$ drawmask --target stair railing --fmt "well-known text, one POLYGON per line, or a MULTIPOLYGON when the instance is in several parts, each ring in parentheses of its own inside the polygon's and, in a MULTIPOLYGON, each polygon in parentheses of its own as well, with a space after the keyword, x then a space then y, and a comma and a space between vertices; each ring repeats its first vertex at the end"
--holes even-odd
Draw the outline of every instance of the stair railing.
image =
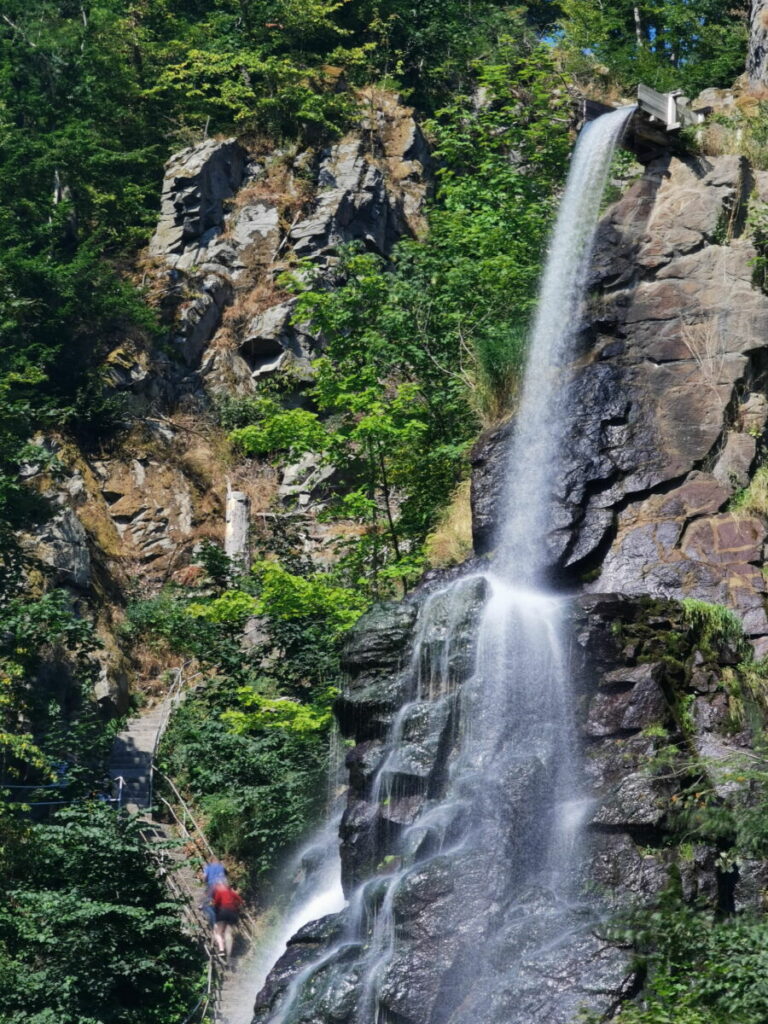
POLYGON ((148 791, 148 807, 153 806, 154 788, 155 763, 160 743, 169 723, 171 714, 180 701, 183 689, 193 680, 204 674, 200 670, 187 678, 185 672, 192 660, 188 660, 179 667, 175 669, 176 677, 165 698, 163 714, 161 718, 155 738, 151 755, 148 791))
MULTIPOLYGON (((172 780, 158 770, 158 775, 169 785, 184 814, 184 818, 180 817, 171 803, 163 797, 160 798, 187 841, 195 845, 203 854, 207 858, 214 858, 216 855, 202 828, 193 815, 187 803, 172 780), (191 822, 195 830, 194 836, 189 830, 187 821, 191 822)), ((253 916, 244 906, 240 915, 241 924, 245 925, 244 929, 251 940, 255 937, 257 930, 256 922, 253 916)))

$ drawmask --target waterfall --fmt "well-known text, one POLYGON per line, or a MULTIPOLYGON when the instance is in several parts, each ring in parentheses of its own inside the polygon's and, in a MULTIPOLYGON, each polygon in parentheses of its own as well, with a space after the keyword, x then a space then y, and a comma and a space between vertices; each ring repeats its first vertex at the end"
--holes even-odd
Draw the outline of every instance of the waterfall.
POLYGON ((495 565, 506 577, 535 583, 546 561, 546 534, 551 525, 548 514, 551 485, 557 473, 557 452, 568 412, 557 398, 561 388, 563 367, 567 365, 580 320, 580 309, 590 260, 593 237, 613 153, 634 107, 626 107, 605 115, 586 125, 579 138, 553 233, 539 294, 538 310, 533 327, 514 438, 507 458, 505 516, 499 524, 499 547, 495 565))
POLYGON ((367 880, 352 894, 334 945, 305 965, 262 1021, 290 1024, 328 1019, 365 1024, 405 1020, 443 1024, 560 1024, 575 1019, 582 996, 569 992, 563 966, 574 947, 583 948, 595 910, 582 896, 581 824, 587 809, 581 793, 564 627, 565 598, 547 589, 551 495, 567 413, 560 398, 580 320, 580 309, 596 222, 614 147, 634 107, 601 116, 583 131, 575 152, 544 272, 515 432, 508 457, 502 519, 489 572, 467 575, 429 594, 421 604, 410 665, 409 697, 395 717, 371 791, 370 802, 379 806, 420 801, 418 812, 400 830, 389 874, 367 880), (444 772, 418 789, 414 783, 424 749, 443 750, 444 772), (469 615, 476 622, 468 657, 465 626, 469 615), (420 912, 422 892, 431 893, 432 910, 420 912))

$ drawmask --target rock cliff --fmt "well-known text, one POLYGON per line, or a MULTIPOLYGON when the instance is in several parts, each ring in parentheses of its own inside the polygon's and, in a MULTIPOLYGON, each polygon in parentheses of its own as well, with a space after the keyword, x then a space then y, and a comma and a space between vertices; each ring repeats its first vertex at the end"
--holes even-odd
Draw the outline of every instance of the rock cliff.
MULTIPOLYGON (((689 597, 726 605, 738 613, 759 654, 768 649, 762 566, 765 520, 733 508, 733 495, 747 487, 758 461, 758 452, 768 416, 765 369, 768 298, 753 282, 757 252, 746 228, 749 202, 765 202, 765 172, 752 173, 742 157, 724 156, 694 159, 663 158, 653 162, 601 224, 596 243, 588 312, 582 336, 584 365, 576 369, 567 395, 571 420, 562 478, 556 482, 556 528, 551 539, 553 574, 577 583, 585 574, 595 577, 587 589, 678 598, 689 597)), ((476 520, 481 548, 489 545, 498 485, 492 470, 500 464, 489 453, 505 439, 502 429, 477 448, 475 459, 489 481, 478 489, 476 520)))
MULTIPOLYGON (((768 416, 768 298, 754 281, 758 253, 748 225, 750 205, 766 201, 768 180, 739 157, 681 158, 658 157, 602 220, 597 240, 577 361, 566 389, 571 425, 549 543, 552 582, 574 592, 569 629, 578 732, 585 765, 587 883, 605 912, 652 902, 673 880, 688 901, 703 900, 712 907, 760 909, 768 874, 762 862, 729 863, 721 847, 682 845, 676 815, 692 782, 699 779, 726 803, 739 791, 720 768, 751 749, 748 708, 735 695, 733 666, 747 655, 734 636, 712 630, 684 599, 723 605, 736 613, 757 655, 768 652, 763 555, 766 532, 764 512, 743 512, 734 498, 750 485, 761 459, 768 416), (649 770, 664 758, 664 772, 649 770)), ((423 808, 439 804, 456 755, 460 692, 424 695, 411 649, 448 660, 447 676, 462 681, 471 658, 484 584, 467 568, 461 610, 423 612, 441 581, 431 581, 402 605, 377 609, 354 629, 346 650, 347 685, 338 707, 339 721, 357 743, 347 758, 351 791, 341 830, 344 885, 357 895, 344 915, 308 926, 295 936, 257 1001, 254 1024, 269 1021, 295 978, 311 974, 311 983, 292 1005, 291 1019, 307 1024, 363 1019, 370 961, 366 938, 350 939, 349 920, 360 897, 367 906, 367 921, 391 912, 393 943, 377 981, 382 1019, 400 1024, 571 1022, 586 1008, 608 1020, 644 983, 630 952, 573 916, 574 941, 541 952, 548 916, 546 896, 533 891, 498 893, 481 856, 458 866, 451 851, 451 822, 440 824, 447 857, 430 856, 423 871, 411 871, 389 906, 375 880, 397 868, 398 840, 423 808), (466 951, 482 943, 490 920, 498 934, 484 967, 468 976, 466 951), (392 729, 401 738, 386 800, 378 789, 381 765, 392 756, 392 729)), ((481 439, 474 452, 473 517, 477 554, 492 550, 501 494, 502 456, 513 425, 505 423, 481 439)), ((523 822, 531 812, 531 781, 504 779, 509 821, 523 822)))
POLYGON ((102 640, 100 698, 114 708, 126 708, 130 672, 113 639, 127 594, 151 595, 169 580, 183 583, 192 578, 196 551, 203 540, 224 541, 226 494, 233 489, 244 496, 258 525, 274 513, 274 499, 292 499, 293 516, 310 550, 324 542, 330 529, 306 506, 326 478, 309 460, 278 473, 267 464, 234 461, 211 408, 220 397, 252 394, 257 382, 276 373, 291 373, 298 404, 323 340, 290 321, 295 301, 277 282, 281 273, 299 262, 332 276, 339 244, 355 240, 386 256, 396 241, 424 231, 423 208, 432 184, 429 148, 410 110, 391 94, 373 88, 364 96, 366 113, 358 127, 326 150, 247 149, 234 139, 209 139, 173 155, 166 165, 159 222, 144 262, 144 284, 168 331, 162 345, 137 337, 126 338, 106 359, 106 380, 126 407, 126 427, 118 442, 96 450, 79 450, 71 443, 53 442, 58 463, 56 478, 30 465, 27 478, 60 509, 52 520, 26 539, 31 551, 97 620, 102 640))

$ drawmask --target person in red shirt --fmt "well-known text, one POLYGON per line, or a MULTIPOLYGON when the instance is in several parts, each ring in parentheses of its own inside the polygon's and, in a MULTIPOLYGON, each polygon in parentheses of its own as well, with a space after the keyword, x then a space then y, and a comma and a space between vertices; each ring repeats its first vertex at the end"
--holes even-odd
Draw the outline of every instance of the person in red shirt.
POLYGON ((213 905, 216 921, 213 934, 219 952, 227 959, 231 956, 233 944, 233 927, 237 925, 239 914, 243 901, 239 894, 225 882, 221 882, 214 887, 211 899, 213 905))

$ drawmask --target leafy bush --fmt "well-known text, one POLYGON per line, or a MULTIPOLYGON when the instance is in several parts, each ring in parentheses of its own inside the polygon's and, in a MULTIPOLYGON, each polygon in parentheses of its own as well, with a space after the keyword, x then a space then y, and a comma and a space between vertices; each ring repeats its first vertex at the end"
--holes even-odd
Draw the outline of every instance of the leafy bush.
POLYGON ((669 892, 654 911, 641 913, 632 918, 622 938, 632 940, 639 949, 649 979, 639 1005, 625 1004, 621 1010, 621 1020, 630 1024, 749 1024, 762 1024, 768 1017, 768 984, 765 979, 768 968, 768 921, 751 915, 719 920, 710 912, 684 904, 674 892, 669 892))
POLYGON ((161 767, 190 793, 206 818, 207 835, 218 850, 246 861, 252 880, 258 884, 274 867, 279 855, 304 834, 309 824, 323 811, 326 789, 329 714, 327 706, 321 717, 306 705, 262 698, 251 689, 245 690, 220 682, 188 697, 174 715, 162 745, 161 767), (293 714, 265 724, 269 706, 292 708, 293 714), (252 712, 253 703, 260 703, 261 714, 252 712), (310 729, 305 727, 306 720, 313 716, 310 729))
POLYGON ((246 861, 253 881, 259 882, 275 865, 277 857, 299 838, 324 807, 332 705, 338 680, 340 639, 368 605, 368 599, 355 590, 339 585, 332 576, 317 571, 287 543, 286 558, 294 572, 275 561, 262 561, 233 581, 237 586, 218 592, 215 586, 199 591, 172 588, 154 600, 135 603, 128 610, 128 634, 156 638, 176 652, 194 655, 211 675, 205 689, 193 691, 174 713, 161 747, 161 767, 189 796, 205 820, 208 836, 220 851, 246 861), (243 648, 242 625, 250 616, 258 616, 261 637, 257 645, 243 648))
POLYGON ((249 455, 285 452, 294 460, 307 452, 322 452, 327 449, 329 441, 328 433, 319 421, 317 415, 309 410, 301 409, 282 410, 279 406, 274 406, 271 411, 266 412, 261 422, 233 430, 229 436, 231 441, 244 452, 249 455))
POLYGON ((38 598, 14 597, 0 603, 0 755, 3 775, 25 779, 48 780, 56 775, 57 767, 66 762, 68 778, 74 783, 78 777, 85 788, 98 777, 112 735, 104 727, 91 698, 96 666, 89 656, 96 646, 94 631, 90 623, 76 616, 71 606, 71 599, 65 591, 54 590, 38 598))
POLYGON ((121 817, 104 804, 87 804, 60 811, 51 825, 17 825, 12 843, 4 844, 0 853, 3 898, 0 902, 0 1002, 6 1024, 90 1024, 97 1020, 120 1024, 179 1024, 197 1001, 203 966, 199 952, 181 930, 179 908, 165 895, 141 835, 141 823, 121 817))

